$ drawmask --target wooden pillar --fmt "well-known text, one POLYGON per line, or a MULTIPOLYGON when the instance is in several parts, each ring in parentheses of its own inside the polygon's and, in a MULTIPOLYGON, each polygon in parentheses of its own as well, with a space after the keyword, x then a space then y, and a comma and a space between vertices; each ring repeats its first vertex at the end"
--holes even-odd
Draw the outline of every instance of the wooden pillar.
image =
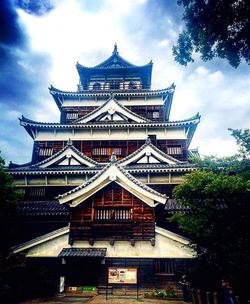
MULTIPOLYGON (((59 291, 61 293, 65 291, 65 276, 63 275, 64 276, 60 276, 59 291)), ((66 263, 66 262, 65 258, 62 257, 62 263, 60 264, 65 265, 66 263)), ((64 271, 65 271, 64 269, 63 273, 64 275, 64 271)))
POLYGON ((201 289, 198 289, 197 293, 198 291, 198 304, 203 304, 202 297, 202 293, 201 289))
POLYGON ((218 292, 213 292, 213 302, 214 304, 218 304, 218 292))
POLYGON ((211 299, 211 292, 207 291, 209 292, 206 292, 206 298, 207 304, 212 304, 211 299))

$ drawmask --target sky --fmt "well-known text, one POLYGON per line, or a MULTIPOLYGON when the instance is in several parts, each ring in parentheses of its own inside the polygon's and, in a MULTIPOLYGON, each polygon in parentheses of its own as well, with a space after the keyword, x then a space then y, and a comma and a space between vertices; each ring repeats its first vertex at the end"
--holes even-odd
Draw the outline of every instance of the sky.
POLYGON ((117 43, 119 54, 134 65, 143 65, 153 60, 152 89, 164 89, 174 82, 176 86, 170 120, 179 120, 191 117, 198 112, 201 114, 201 121, 194 136, 190 148, 198 148, 201 155, 229 156, 237 152, 237 147, 227 128, 250 128, 250 79, 249 66, 243 62, 237 69, 232 68, 225 60, 219 59, 204 63, 195 54, 195 62, 185 67, 175 62, 172 53, 172 48, 184 26, 182 19, 182 8, 176 5, 176 0, 0 0, 0 110, 1 114, 0 127, 0 149, 7 165, 10 161, 21 164, 31 160, 33 141, 23 127, 19 126, 19 119, 22 115, 33 120, 48 122, 59 122, 59 111, 47 88, 52 85, 61 90, 75 91, 79 80, 75 66, 77 62, 85 66, 93 66, 99 64, 111 55, 115 43, 117 43))

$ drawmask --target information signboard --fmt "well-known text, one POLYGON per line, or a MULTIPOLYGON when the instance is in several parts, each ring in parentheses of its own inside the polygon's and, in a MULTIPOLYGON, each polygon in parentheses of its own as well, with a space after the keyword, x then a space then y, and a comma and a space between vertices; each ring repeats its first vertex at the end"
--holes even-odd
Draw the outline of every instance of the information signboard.
POLYGON ((108 284, 137 284, 137 268, 116 268, 110 267, 112 268, 108 268, 108 284))

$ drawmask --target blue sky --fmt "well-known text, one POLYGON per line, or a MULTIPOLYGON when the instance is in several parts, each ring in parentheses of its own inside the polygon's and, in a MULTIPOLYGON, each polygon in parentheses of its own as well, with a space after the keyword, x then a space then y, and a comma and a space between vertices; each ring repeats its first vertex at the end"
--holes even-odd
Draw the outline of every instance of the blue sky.
POLYGON ((172 49, 183 26, 181 18, 183 9, 177 6, 174 0, 54 0, 1 0, 0 5, 1 18, 0 37, 0 108, 1 112, 0 141, 0 149, 7 162, 22 163, 30 161, 32 150, 32 140, 23 128, 19 124, 18 117, 24 116, 38 121, 59 122, 59 112, 47 88, 52 85, 60 89, 74 91, 79 80, 75 65, 77 61, 86 66, 93 66, 105 60, 112 52, 114 43, 117 43, 120 56, 137 65, 147 64, 152 58, 154 64, 152 89, 161 89, 175 83, 176 89, 170 119, 175 120, 188 118, 199 112, 202 118, 191 145, 192 149, 198 147, 202 155, 230 155, 236 152, 237 148, 227 128, 250 128, 250 79, 249 66, 243 62, 238 69, 232 68, 226 61, 219 59, 204 63, 195 55, 196 62, 185 68, 174 61, 172 54, 172 49))

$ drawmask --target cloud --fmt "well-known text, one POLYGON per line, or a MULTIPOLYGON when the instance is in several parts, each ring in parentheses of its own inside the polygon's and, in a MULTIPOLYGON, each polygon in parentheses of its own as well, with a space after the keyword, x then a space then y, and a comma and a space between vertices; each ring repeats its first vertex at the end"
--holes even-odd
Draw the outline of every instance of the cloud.
MULTIPOLYGON (((0 30, 0 64, 1 68, 0 83, 0 106, 2 115, 0 133, 1 143, 0 148, 8 162, 15 154, 14 150, 17 150, 19 154, 22 151, 20 159, 23 159, 23 155, 27 153, 22 150, 23 146, 20 140, 23 135, 20 127, 18 127, 18 119, 17 114, 37 111, 40 102, 40 98, 45 96, 46 89, 48 85, 47 81, 48 75, 48 69, 51 64, 48 54, 33 51, 30 47, 28 36, 24 26, 20 21, 17 11, 16 2, 9 0, 5 0, 0 2, 1 25, 0 30), (16 122, 12 121, 15 114, 16 116, 16 122), (20 151, 19 145, 22 147, 20 151), (8 148, 12 145, 12 149, 8 148)), ((23 2, 23 6, 25 1, 18 1, 19 5, 23 2)), ((33 6, 33 11, 38 9, 33 6)))
POLYGON ((178 35, 182 28, 182 9, 173 0, 126 0, 122 1, 112 0, 85 0, 19 1, 1 1, 1 12, 4 11, 3 25, 0 29, 1 39, 0 44, 1 76, 0 108, 6 117, 1 133, 1 147, 7 158, 16 162, 29 161, 32 148, 32 141, 15 119, 20 113, 34 120, 51 121, 58 121, 59 113, 52 98, 48 93, 47 87, 51 84, 63 90, 75 90, 78 82, 78 77, 75 67, 77 61, 86 66, 94 66, 110 56, 116 41, 120 55, 136 65, 147 64, 152 58, 154 62, 152 84, 153 89, 165 88, 174 82, 177 86, 175 92, 171 115, 172 120, 188 118, 200 111, 202 117, 193 140, 192 147, 199 147, 202 154, 232 154, 237 150, 234 141, 226 128, 249 128, 250 97, 249 88, 250 81, 249 66, 243 65, 236 70, 231 68, 226 61, 218 59, 204 63, 197 57, 195 63, 185 68, 175 62, 172 55, 172 45, 176 43, 178 35))
POLYGON ((22 9, 29 14, 33 14, 39 16, 41 16, 48 13, 49 12, 54 8, 54 6, 51 1, 47 0, 16 0, 16 3, 18 7, 22 9))

